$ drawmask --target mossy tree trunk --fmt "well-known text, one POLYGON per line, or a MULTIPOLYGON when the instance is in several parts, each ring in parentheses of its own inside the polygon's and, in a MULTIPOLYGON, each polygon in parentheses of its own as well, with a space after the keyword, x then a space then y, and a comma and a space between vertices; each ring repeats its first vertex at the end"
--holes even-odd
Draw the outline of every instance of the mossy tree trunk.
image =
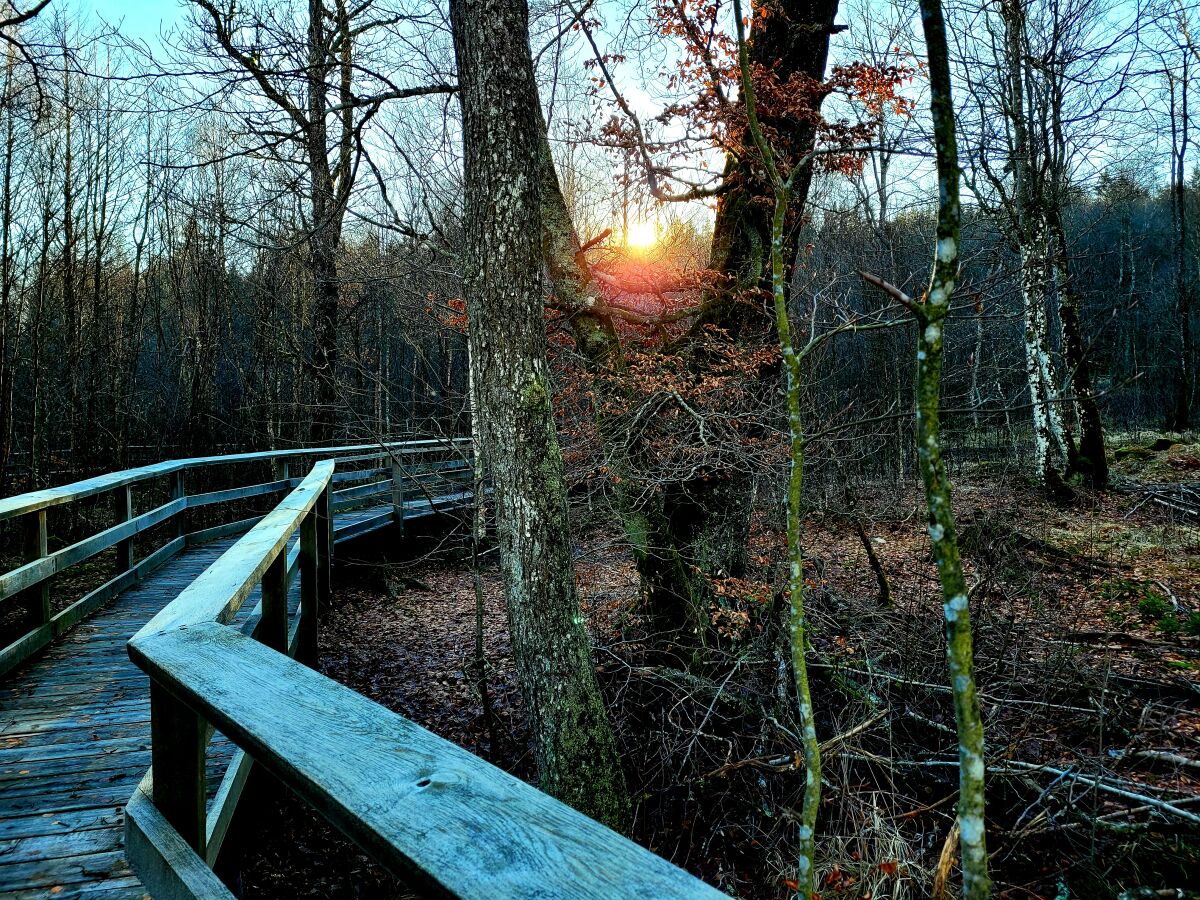
POLYGON ((804 597, 803 509, 802 499, 806 438, 802 414, 803 354, 815 344, 811 342, 799 353, 793 342, 786 288, 788 273, 786 229, 794 190, 801 179, 806 193, 811 168, 807 159, 796 160, 790 169, 782 168, 788 164, 768 141, 759 118, 748 43, 746 39, 740 0, 734 0, 734 16, 738 45, 742 95, 746 110, 748 137, 757 154, 754 162, 762 167, 774 196, 768 244, 770 285, 775 327, 784 365, 789 433, 789 475, 787 493, 786 533, 787 539, 790 658, 799 717, 806 776, 798 834, 797 861, 797 894, 806 900, 814 897, 816 831, 821 789, 821 753, 815 725, 815 716, 807 668, 808 633, 804 597))
POLYGON ((541 785, 546 791, 607 824, 621 828, 628 820, 628 799, 613 734, 593 669, 589 641, 576 590, 561 453, 555 429, 546 348, 542 270, 541 161, 536 140, 536 89, 528 43, 528 12, 525 0, 453 0, 451 12, 463 114, 466 252, 465 281, 471 355, 479 404, 480 428, 495 493, 497 528, 514 657, 531 728, 541 785))
POLYGON ((968 590, 958 547, 950 481, 945 468, 940 439, 940 388, 944 349, 944 329, 959 269, 961 220, 957 142, 947 39, 940 0, 919 0, 928 56, 932 119, 937 161, 939 196, 936 249, 929 289, 923 301, 916 301, 878 279, 869 278, 912 312, 918 324, 917 361, 917 424, 918 454, 927 500, 929 533, 942 591, 947 659, 959 741, 959 779, 958 820, 962 858, 964 900, 987 900, 991 893, 985 837, 985 773, 983 728, 974 674, 973 645, 968 590))
MULTIPOLYGON (((743 470, 705 468, 693 478, 663 487, 661 529, 651 534, 649 544, 658 549, 660 563, 657 581, 651 585, 655 606, 668 610, 691 610, 691 621, 705 621, 712 598, 711 578, 742 576, 746 570, 750 521, 756 495, 754 474, 743 470)), ((716 326, 738 344, 757 344, 770 339, 774 323, 772 283, 773 218, 777 208, 775 187, 744 158, 729 157, 724 175, 725 191, 718 202, 708 267, 721 275, 721 283, 704 298, 704 312, 697 318, 692 332, 699 337, 706 326, 716 326)), ((765 67, 782 84, 800 74, 814 85, 824 79, 830 35, 836 31, 837 0, 759 0, 754 9, 768 14, 754 16, 755 27, 746 45, 750 68, 765 67)), ((784 297, 788 294, 812 173, 810 163, 795 171, 779 236, 784 297)), ((778 139, 780 151, 795 160, 806 156, 814 148, 822 92, 814 91, 807 97, 811 115, 766 116, 762 121, 778 139)), ((690 367, 700 372, 709 364, 704 335, 690 349, 690 367)), ((740 143, 751 148, 754 139, 746 132, 740 143)), ((781 373, 769 371, 762 376, 774 381, 781 373)))

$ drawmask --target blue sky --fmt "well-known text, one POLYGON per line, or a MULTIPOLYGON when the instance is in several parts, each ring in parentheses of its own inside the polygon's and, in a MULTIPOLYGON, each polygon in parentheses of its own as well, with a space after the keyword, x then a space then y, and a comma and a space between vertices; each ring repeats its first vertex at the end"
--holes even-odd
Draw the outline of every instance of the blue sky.
POLYGON ((156 44, 160 29, 177 23, 183 16, 184 4, 175 0, 77 0, 79 10, 98 16, 111 24, 122 23, 122 32, 132 38, 146 41, 152 45, 156 44))

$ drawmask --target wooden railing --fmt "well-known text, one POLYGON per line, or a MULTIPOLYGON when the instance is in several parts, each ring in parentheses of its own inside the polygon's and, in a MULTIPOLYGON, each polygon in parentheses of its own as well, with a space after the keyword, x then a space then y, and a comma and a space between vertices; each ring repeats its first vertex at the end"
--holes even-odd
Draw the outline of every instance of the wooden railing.
POLYGON ((328 458, 348 466, 370 466, 339 471, 332 479, 351 486, 331 492, 334 511, 358 505, 392 503, 391 513, 357 523, 347 537, 377 528, 389 516, 400 523, 405 496, 421 491, 424 480, 468 472, 469 438, 297 449, 170 460, 0 500, 0 522, 17 522, 21 536, 23 563, 0 575, 0 610, 20 603, 27 611, 26 630, 0 651, 0 676, 20 664, 125 589, 139 581, 187 546, 247 531, 260 519, 259 515, 190 532, 185 531, 186 511, 285 493, 301 482, 288 474, 292 462, 328 458), (52 552, 49 548, 48 512, 88 498, 112 497, 113 525, 52 552), (111 577, 60 611, 52 611, 50 587, 51 578, 114 547, 116 558, 111 577), (271 481, 188 495, 188 473, 208 468, 269 463, 275 468, 271 481), (135 542, 149 530, 172 521, 177 527, 152 551, 137 559, 135 542), (147 489, 164 481, 166 500, 136 515, 133 488, 147 489), (451 456, 422 466, 420 460, 439 456, 451 456))
POLYGON ((298 645, 302 660, 315 638, 316 611, 329 586, 326 532, 335 464, 321 461, 295 489, 129 642, 130 657, 151 677, 152 767, 126 808, 126 855, 153 897, 232 898, 211 869, 251 761, 264 767, 391 871, 422 892, 470 898, 718 897, 723 895, 650 852, 464 750, 290 658, 289 652, 298 645), (205 748, 214 727, 240 747, 211 806, 206 810, 205 748), (229 624, 256 584, 262 583, 261 616, 252 634, 229 624), (287 611, 288 571, 300 572, 301 594, 295 641, 289 638, 287 611))

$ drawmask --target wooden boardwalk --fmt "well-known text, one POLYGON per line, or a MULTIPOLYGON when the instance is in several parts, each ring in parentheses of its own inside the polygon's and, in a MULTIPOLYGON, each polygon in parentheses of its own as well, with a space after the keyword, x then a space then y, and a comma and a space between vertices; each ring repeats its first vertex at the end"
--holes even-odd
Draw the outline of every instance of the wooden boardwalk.
MULTIPOLYGON (((149 678, 129 661, 126 644, 130 637, 234 543, 234 536, 182 551, 143 581, 123 593, 0 685, 0 896, 7 898, 142 898, 148 894, 130 868, 123 853, 123 808, 150 765, 149 678)), ((334 518, 336 540, 346 540, 387 526, 392 508, 390 504, 338 513, 334 518)), ((233 746, 218 733, 208 748, 208 784, 210 801, 233 755, 233 746)), ((433 511, 425 500, 404 503, 404 520, 429 516, 433 511)), ((260 594, 257 588, 237 618, 247 627, 260 594)), ((440 509, 470 497, 466 494, 439 498, 440 509)), ((293 612, 299 601, 298 578, 290 597, 293 612)))
POLYGON ((274 776, 388 869, 430 892, 471 900, 653 897, 695 900, 725 896, 667 861, 561 802, 316 671, 319 608, 333 600, 334 545, 391 526, 403 540, 403 523, 473 506, 473 446, 467 438, 437 438, 169 460, 0 500, 0 524, 21 542, 20 563, 0 575, 0 599, 28 609, 24 632, 0 651, 0 757, 0 898, 107 898, 178 897, 237 900, 213 870, 253 766, 274 776), (51 512, 88 497, 112 503, 111 523, 61 548, 51 546, 51 512), (73 565, 115 549, 115 576, 57 610, 48 595, 51 580, 73 565), (197 493, 189 472, 268 462, 271 480, 197 493), (238 520, 236 505, 214 526, 186 533, 186 511, 265 496, 280 497, 266 514, 238 520), (155 542, 149 530, 173 520, 175 537, 155 542), (168 499, 144 489, 153 480, 166 487, 168 499), (293 460, 306 475, 289 477, 293 460), (161 503, 141 512, 137 500, 161 503))

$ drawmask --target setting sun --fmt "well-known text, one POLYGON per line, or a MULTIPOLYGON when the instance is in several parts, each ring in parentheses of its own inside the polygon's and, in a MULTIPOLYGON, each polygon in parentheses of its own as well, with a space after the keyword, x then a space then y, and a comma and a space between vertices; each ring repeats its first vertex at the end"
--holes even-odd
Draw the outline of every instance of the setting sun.
POLYGON ((655 222, 639 221, 631 224, 626 235, 626 242, 631 248, 646 249, 657 244, 658 232, 655 222))

